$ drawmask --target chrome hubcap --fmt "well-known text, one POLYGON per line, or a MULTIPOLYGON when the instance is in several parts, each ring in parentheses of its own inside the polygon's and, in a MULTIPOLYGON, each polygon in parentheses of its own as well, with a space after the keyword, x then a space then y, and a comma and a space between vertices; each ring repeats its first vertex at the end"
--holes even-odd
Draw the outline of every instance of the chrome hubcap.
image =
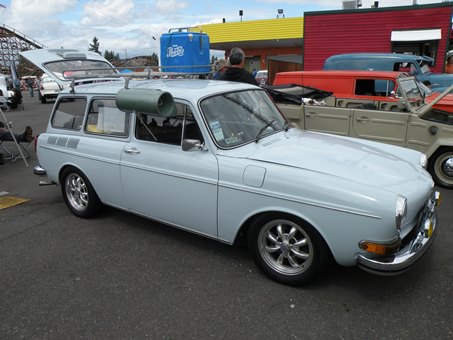
POLYGON ((450 177, 453 177, 453 158, 448 158, 442 165, 442 169, 445 174, 450 177))
POLYGON ((81 177, 76 174, 72 174, 67 177, 65 186, 66 190, 66 194, 71 206, 80 211, 86 209, 88 202, 89 197, 88 196, 88 189, 84 181, 81 177))
POLYGON ((266 224, 262 229, 259 235, 259 247, 261 255, 268 265, 278 272, 287 275, 296 275, 306 271, 312 262, 313 256, 313 246, 309 237, 301 227, 291 221, 285 220, 274 220, 266 224))

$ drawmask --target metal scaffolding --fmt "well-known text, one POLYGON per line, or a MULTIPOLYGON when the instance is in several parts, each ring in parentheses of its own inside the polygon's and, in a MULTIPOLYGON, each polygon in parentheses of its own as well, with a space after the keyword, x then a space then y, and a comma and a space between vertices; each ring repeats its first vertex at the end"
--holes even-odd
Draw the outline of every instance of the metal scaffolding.
POLYGON ((3 24, 0 27, 0 69, 3 71, 9 70, 12 62, 16 65, 19 63, 19 52, 32 49, 39 49, 45 47, 44 45, 31 38, 9 26, 3 24))

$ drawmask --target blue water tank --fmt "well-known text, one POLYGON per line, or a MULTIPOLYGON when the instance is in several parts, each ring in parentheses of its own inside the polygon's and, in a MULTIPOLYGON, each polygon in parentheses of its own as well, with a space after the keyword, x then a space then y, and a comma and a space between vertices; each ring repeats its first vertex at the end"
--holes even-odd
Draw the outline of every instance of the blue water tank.
POLYGON ((203 33, 184 31, 179 30, 172 33, 170 29, 169 33, 163 34, 160 39, 161 53, 161 61, 162 71, 167 72, 198 73, 206 73, 210 72, 210 44, 208 35, 203 33))

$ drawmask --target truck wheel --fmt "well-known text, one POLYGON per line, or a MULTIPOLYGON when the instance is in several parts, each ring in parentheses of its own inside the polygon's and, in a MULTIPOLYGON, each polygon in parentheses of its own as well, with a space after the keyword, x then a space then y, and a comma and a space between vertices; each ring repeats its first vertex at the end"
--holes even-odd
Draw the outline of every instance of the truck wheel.
POLYGON ((314 279, 324 268, 328 261, 330 252, 329 254, 328 248, 324 241, 317 231, 306 222, 292 216, 281 214, 266 214, 256 219, 249 229, 248 234, 248 247, 255 262, 262 271, 276 281, 290 285, 300 285, 308 282, 314 279))
POLYGON ((61 189, 64 200, 66 204, 73 214, 79 217, 86 218, 92 217, 100 211, 101 203, 94 189, 89 181, 86 177, 80 170, 71 167, 64 170, 61 176, 61 189))
POLYGON ((442 186, 448 188, 453 188, 453 148, 449 147, 447 148, 441 148, 431 157, 428 169, 437 185, 442 186))

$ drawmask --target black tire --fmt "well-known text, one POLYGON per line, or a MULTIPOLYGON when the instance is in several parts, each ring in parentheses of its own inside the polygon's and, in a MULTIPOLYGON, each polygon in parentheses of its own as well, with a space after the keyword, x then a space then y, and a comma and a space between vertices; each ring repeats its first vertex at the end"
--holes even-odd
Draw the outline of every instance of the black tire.
POLYGON ((436 151, 436 153, 431 156, 428 170, 432 176, 434 181, 438 185, 447 188, 453 188, 453 147, 444 147, 436 151))
POLYGON ((46 97, 45 96, 41 96, 41 103, 44 104, 46 103, 46 97))
POLYGON ((329 250, 324 240, 314 228, 306 222, 295 217, 284 214, 267 214, 261 216, 254 221, 250 227, 248 233, 248 246, 254 260, 260 269, 267 275, 276 281, 284 284, 296 286, 312 281, 318 276, 329 262, 330 254, 329 250))
POLYGON ((93 187, 85 175, 80 170, 70 167, 65 169, 61 175, 61 189, 64 200, 66 204, 73 214, 79 217, 86 218, 92 217, 99 213, 102 204, 93 187))

